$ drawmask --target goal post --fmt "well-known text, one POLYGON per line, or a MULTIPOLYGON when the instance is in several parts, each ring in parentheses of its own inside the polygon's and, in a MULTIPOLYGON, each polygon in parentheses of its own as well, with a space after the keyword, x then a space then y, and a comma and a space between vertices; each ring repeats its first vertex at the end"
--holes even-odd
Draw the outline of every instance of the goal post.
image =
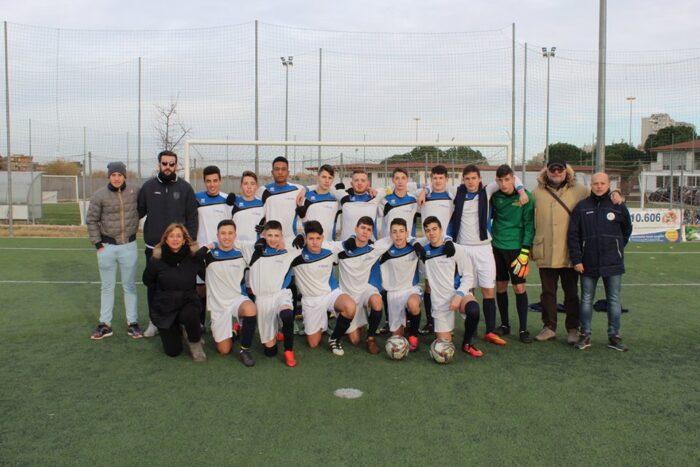
POLYGON ((193 160, 197 159, 197 170, 206 165, 218 165, 225 177, 231 175, 229 168, 230 163, 239 168, 232 173, 240 174, 242 166, 259 174, 268 173, 267 164, 276 156, 287 154, 290 161, 290 169, 297 166, 297 152, 300 152, 302 172, 316 168, 324 164, 330 164, 342 173, 355 168, 371 167, 375 172, 375 177, 386 178, 386 170, 381 171, 382 167, 409 167, 416 177, 424 178, 429 169, 438 164, 449 165, 453 171, 458 164, 465 165, 458 152, 463 148, 469 148, 482 154, 482 164, 497 165, 505 163, 512 165, 512 147, 509 141, 349 141, 301 141, 267 140, 191 139, 184 142, 183 166, 185 179, 191 182, 190 178, 193 171, 193 160), (387 163, 387 159, 393 156, 402 155, 411 152, 416 148, 433 148, 432 151, 425 150, 425 157, 413 157, 411 161, 400 159, 387 163), (256 147, 264 150, 254 151, 256 147))

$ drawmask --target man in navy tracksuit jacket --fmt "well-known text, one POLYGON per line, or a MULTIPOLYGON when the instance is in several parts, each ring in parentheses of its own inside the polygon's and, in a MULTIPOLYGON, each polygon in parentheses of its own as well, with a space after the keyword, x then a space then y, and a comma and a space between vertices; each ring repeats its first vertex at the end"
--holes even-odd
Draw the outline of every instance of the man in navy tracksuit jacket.
POLYGON ((575 348, 585 350, 591 346, 591 337, 592 304, 598 279, 602 277, 606 294, 608 318, 608 347, 620 351, 627 350, 619 334, 621 308, 620 301, 621 277, 624 272, 624 248, 628 241, 632 232, 632 226, 629 212, 625 204, 615 205, 610 201, 609 178, 605 173, 595 173, 591 179, 591 195, 580 202, 573 210, 568 230, 568 241, 569 255, 575 270, 582 275, 581 282, 582 298, 580 311, 581 333, 575 348))

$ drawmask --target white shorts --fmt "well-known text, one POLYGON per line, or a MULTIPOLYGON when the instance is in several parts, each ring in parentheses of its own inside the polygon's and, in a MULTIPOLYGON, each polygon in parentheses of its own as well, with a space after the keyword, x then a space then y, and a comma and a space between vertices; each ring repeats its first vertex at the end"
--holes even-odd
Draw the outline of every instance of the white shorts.
POLYGON ((214 340, 218 343, 223 341, 232 337, 232 320, 234 319, 239 320, 238 314, 240 306, 246 301, 251 300, 246 296, 241 296, 236 298, 228 310, 218 310, 210 309, 211 326, 211 330, 214 340))
POLYGON ((436 308, 433 304, 432 313, 434 324, 434 332, 452 332, 454 329, 455 316, 455 312, 449 309, 449 303, 446 307, 436 308))
POLYGON ((488 288, 495 288, 496 276, 496 266, 491 243, 473 246, 466 246, 465 250, 473 265, 474 279, 475 287, 488 288))
POLYGON ((398 291, 388 291, 387 294, 388 319, 390 331, 393 333, 406 324, 406 309, 409 298, 413 295, 417 295, 422 296, 422 289, 416 285, 410 288, 398 291))
POLYGON ((327 312, 335 312, 334 304, 343 291, 337 288, 325 295, 314 297, 309 297, 303 296, 301 301, 304 330, 307 335, 314 334, 319 331, 324 332, 328 326, 328 319, 327 312))
POLYGON ((357 306, 355 315, 346 333, 350 333, 368 324, 367 315, 365 308, 369 308, 369 301, 371 296, 376 295, 380 295, 379 292, 375 287, 368 284, 362 292, 357 297, 350 294, 357 306))
POLYGON ((257 320, 261 343, 264 343, 275 340, 278 331, 281 325, 281 321, 278 313, 284 309, 292 309, 292 292, 288 289, 283 289, 275 293, 262 296, 256 296, 257 320))

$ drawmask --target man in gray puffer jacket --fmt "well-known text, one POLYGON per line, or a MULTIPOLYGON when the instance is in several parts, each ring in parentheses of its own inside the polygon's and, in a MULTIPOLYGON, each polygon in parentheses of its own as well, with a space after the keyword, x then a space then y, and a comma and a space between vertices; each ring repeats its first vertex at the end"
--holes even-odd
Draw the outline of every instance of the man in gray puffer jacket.
POLYGON ((121 268, 121 276, 129 335, 135 339, 144 337, 138 325, 137 294, 134 280, 138 259, 138 252, 136 238, 139 222, 138 207, 137 207, 139 187, 126 184, 126 166, 121 162, 111 162, 107 167, 109 183, 95 192, 91 198, 86 220, 90 239, 97 249, 97 256, 101 282, 101 303, 99 323, 91 337, 95 341, 112 335, 111 323, 113 314, 117 267, 121 268))

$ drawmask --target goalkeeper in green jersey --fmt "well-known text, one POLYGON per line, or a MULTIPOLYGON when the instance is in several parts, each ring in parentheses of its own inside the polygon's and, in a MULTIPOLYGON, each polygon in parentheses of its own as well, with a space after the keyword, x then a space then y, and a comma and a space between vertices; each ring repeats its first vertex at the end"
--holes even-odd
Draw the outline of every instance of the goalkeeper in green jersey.
POLYGON ((496 172, 496 180, 500 189, 492 195, 492 245, 496 266, 496 299, 502 323, 496 332, 502 336, 510 334, 510 326, 508 306, 508 281, 511 280, 516 300, 516 307, 519 319, 519 340, 524 343, 531 343, 532 339, 527 329, 527 321, 528 299, 526 289, 526 277, 529 271, 529 254, 534 235, 534 205, 530 192, 526 191, 530 202, 521 206, 519 200, 519 194, 515 189, 515 179, 513 169, 507 165, 500 165, 496 172))

